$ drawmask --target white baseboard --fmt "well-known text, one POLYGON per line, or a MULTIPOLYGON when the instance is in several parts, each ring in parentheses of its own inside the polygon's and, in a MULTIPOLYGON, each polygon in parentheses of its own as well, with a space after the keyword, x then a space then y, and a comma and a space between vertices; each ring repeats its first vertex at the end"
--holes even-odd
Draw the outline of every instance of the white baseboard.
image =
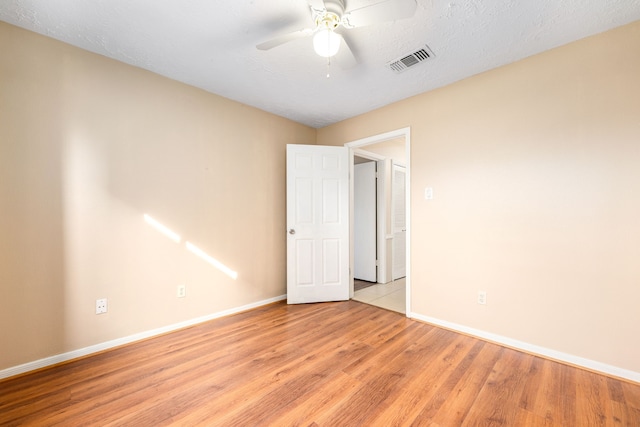
POLYGON ((506 337, 446 321, 435 318, 414 313, 410 313, 409 317, 421 321, 448 329, 477 337, 489 341, 526 352, 542 356, 543 357, 587 369, 593 371, 639 383, 640 383, 640 373, 569 354, 539 346, 516 340, 506 337))
POLYGON ((286 299, 286 294, 276 297, 219 312, 167 326, 94 345, 80 349, 15 366, 0 371, 0 379, 6 378, 74 359, 137 341, 166 333, 201 323, 218 318, 234 314, 286 299))

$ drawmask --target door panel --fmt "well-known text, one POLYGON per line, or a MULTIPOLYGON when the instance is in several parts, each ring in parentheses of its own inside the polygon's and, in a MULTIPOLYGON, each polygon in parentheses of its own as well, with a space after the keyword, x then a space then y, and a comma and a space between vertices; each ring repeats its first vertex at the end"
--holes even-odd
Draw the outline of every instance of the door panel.
POLYGON ((340 285, 340 269, 341 265, 340 260, 340 241, 337 239, 323 239, 322 243, 323 245, 323 271, 322 284, 327 285, 340 285))
POLYGON ((314 269, 314 245, 312 240, 308 239, 299 239, 295 242, 296 250, 296 281, 299 286, 308 286, 313 285, 314 269))
POLYGON ((287 145, 287 299, 289 304, 329 301, 347 300, 349 296, 349 180, 348 152, 346 147, 307 146, 303 145, 287 145))
POLYGON ((295 222, 298 224, 313 224, 313 215, 312 206, 313 208, 312 197, 313 183, 311 179, 302 179, 296 179, 295 185, 296 189, 296 197, 298 201, 296 204, 296 209, 295 222))

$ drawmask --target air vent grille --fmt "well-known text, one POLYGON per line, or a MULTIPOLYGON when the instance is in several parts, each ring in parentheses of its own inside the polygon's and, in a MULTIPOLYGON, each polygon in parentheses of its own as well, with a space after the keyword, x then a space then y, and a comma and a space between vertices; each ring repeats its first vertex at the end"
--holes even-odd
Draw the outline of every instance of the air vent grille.
POLYGON ((409 54, 403 56, 395 60, 388 62, 387 65, 391 70, 399 74, 403 72, 407 69, 423 62, 434 57, 433 53, 426 44, 425 46, 416 51, 409 54))

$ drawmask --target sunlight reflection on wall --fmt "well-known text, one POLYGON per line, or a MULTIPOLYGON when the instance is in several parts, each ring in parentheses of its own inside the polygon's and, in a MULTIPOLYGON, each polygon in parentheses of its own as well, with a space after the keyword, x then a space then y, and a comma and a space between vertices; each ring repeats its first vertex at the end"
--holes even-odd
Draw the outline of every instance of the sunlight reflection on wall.
POLYGON ((150 216, 144 213, 144 218, 146 222, 152 226, 158 231, 175 242, 180 244, 181 237, 170 229, 150 216))
POLYGON ((190 242, 186 242, 187 249, 207 262, 230 277, 235 280, 237 279, 238 273, 232 270, 226 266, 210 256, 190 242))
MULTIPOLYGON (((186 248, 191 252, 207 262, 215 268, 227 275, 236 281, 238 273, 209 255, 198 247, 187 241, 186 244, 186 248)), ((181 243, 181 236, 164 225, 147 214, 144 214, 144 220, 155 229, 176 243, 181 243)))

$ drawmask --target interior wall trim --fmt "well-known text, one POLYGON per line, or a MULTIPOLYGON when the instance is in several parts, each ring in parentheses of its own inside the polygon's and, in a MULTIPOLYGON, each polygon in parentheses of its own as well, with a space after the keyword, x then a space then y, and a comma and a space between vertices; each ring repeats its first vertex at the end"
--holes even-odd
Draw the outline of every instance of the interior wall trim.
POLYGON ((640 384, 640 373, 588 359, 520 341, 499 335, 431 317, 411 312, 408 317, 413 319, 478 338, 510 348, 545 358, 598 373, 640 384))
POLYGON ((178 323, 155 329, 112 340, 98 344, 41 359, 5 369, 0 371, 0 380, 26 373, 96 353, 113 348, 181 329, 222 317, 238 313, 279 301, 286 300, 286 295, 281 295, 276 297, 225 310, 178 323))

